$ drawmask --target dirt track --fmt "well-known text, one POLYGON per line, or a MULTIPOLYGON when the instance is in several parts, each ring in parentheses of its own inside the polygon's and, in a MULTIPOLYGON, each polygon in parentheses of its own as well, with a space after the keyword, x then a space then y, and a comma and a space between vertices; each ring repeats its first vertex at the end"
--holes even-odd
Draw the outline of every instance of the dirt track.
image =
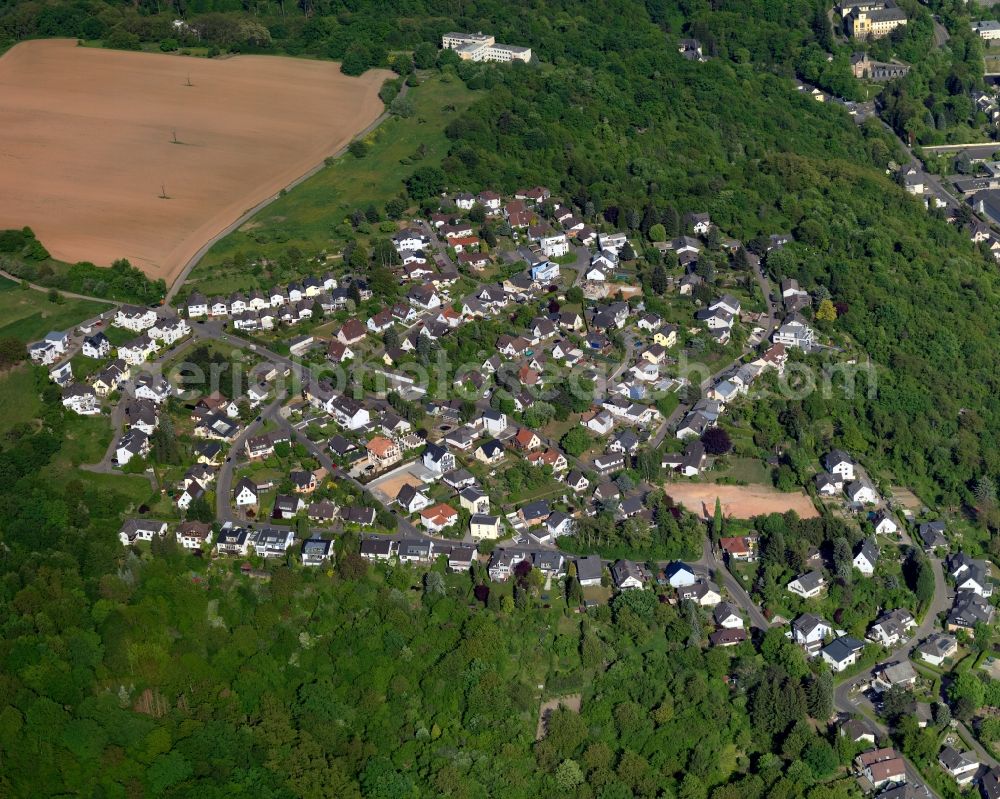
POLYGON ((124 256, 152 277, 170 280, 203 244, 257 202, 273 194, 345 144, 383 112, 377 91, 390 73, 378 70, 353 79, 342 75, 336 63, 249 55, 220 60, 80 48, 71 40, 42 40, 20 43, 0 58, 0 228, 30 225, 55 257, 69 261, 87 260, 103 265, 124 256))
POLYGON ((665 493, 675 501, 691 511, 709 518, 714 514, 715 500, 719 498, 724 515, 737 518, 746 518, 775 512, 782 513, 794 509, 802 519, 816 517, 818 513, 811 500, 804 492, 782 493, 768 486, 758 485, 741 486, 694 483, 669 483, 664 486, 665 493))

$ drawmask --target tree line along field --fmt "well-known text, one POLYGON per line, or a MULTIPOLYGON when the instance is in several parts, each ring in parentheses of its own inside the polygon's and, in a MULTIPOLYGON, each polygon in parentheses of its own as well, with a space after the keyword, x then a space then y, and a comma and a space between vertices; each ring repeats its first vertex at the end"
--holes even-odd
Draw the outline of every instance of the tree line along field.
POLYGON ((307 258, 321 251, 337 252, 351 231, 347 217, 354 211, 372 204, 381 209, 386 201, 404 194, 404 180, 420 166, 439 165, 449 148, 444 128, 476 99, 477 94, 453 74, 438 72, 408 91, 406 97, 412 102, 413 113, 407 116, 391 116, 365 139, 369 146, 366 154, 360 158, 346 154, 275 201, 238 229, 215 244, 185 280, 185 290, 196 290, 208 296, 253 288, 256 284, 253 274, 241 264, 233 265, 237 252, 275 260, 291 248, 298 248, 307 258))
POLYGON ((202 246, 243 213, 313 168, 376 120, 384 108, 377 91, 390 72, 372 69, 360 77, 344 76, 335 63, 283 58, 183 59, 165 54, 133 53, 79 47, 71 40, 24 41, 0 57, 0 115, 5 121, 0 138, 0 149, 11 154, 0 171, 0 228, 32 227, 54 258, 71 262, 84 260, 105 266, 125 257, 151 277, 172 280, 202 246))

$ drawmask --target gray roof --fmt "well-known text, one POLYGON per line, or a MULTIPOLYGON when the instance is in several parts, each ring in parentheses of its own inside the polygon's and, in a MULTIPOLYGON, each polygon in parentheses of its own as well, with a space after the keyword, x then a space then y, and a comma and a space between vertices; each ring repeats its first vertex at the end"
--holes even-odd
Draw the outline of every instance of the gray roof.
POLYGON ((826 655, 838 663, 845 661, 848 657, 864 648, 864 642, 848 636, 844 636, 835 640, 821 650, 826 655))
POLYGON ((596 555, 590 555, 576 559, 577 573, 578 581, 600 580, 603 574, 603 564, 601 558, 596 555))
POLYGON ((804 591, 809 592, 819 587, 825 582, 821 572, 814 570, 797 577, 794 581, 797 581, 802 587, 804 591))
POLYGON ((861 544, 856 553, 856 557, 861 554, 873 567, 877 563, 879 556, 879 551, 877 546, 873 540, 867 539, 861 544))

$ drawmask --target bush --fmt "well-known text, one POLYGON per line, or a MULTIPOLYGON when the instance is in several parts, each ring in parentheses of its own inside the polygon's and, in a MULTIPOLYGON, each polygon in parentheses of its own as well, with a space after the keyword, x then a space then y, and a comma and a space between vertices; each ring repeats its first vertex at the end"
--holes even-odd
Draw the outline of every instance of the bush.
POLYGON ((348 145, 348 152, 356 158, 363 158, 369 152, 369 146, 363 139, 355 139, 348 145))
POLYGON ((140 49, 140 40, 138 35, 129 32, 119 27, 117 27, 109 33, 102 43, 104 48, 113 49, 136 51, 140 49))
POLYGON ((179 48, 179 44, 176 39, 169 38, 161 41, 160 46, 160 50, 164 52, 176 52, 179 48))

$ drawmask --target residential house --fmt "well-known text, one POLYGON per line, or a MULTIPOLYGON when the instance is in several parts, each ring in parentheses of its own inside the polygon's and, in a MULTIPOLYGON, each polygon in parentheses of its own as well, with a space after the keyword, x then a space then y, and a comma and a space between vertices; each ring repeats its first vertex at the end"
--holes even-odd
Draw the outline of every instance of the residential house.
POLYGON ((817 492, 822 496, 827 497, 833 497, 838 495, 843 488, 843 479, 838 475, 823 472, 818 474, 814 477, 817 492))
POLYGON ((503 445, 501 442, 495 439, 491 439, 482 443, 475 451, 475 459, 490 465, 495 465, 503 460, 505 453, 503 445))
POLYGON ((977 756, 971 752, 960 752, 949 746, 945 746, 939 755, 938 761, 942 768, 961 786, 969 785, 975 777, 980 765, 977 756))
POLYGON ((709 639, 710 644, 714 647, 725 647, 736 646, 742 643, 748 639, 748 635, 745 629, 739 628, 721 628, 710 634, 709 639))
POLYGON ((624 456, 620 454, 611 453, 598 456, 594 459, 594 468, 596 472, 602 476, 614 474, 625 469, 626 465, 624 456))
POLYGON ((433 560, 434 548, 433 542, 426 540, 405 539, 399 541, 397 548, 397 557, 400 562, 415 562, 428 563, 433 560))
POLYGON ((570 535, 575 531, 575 520, 571 517, 561 511, 554 511, 546 520, 545 525, 549 536, 553 539, 563 536, 570 535))
POLYGON ((112 322, 114 326, 137 332, 142 332, 156 323, 156 311, 150 308, 145 308, 126 304, 119 307, 112 322))
POLYGON ((721 594, 716 586, 709 581, 700 579, 690 586, 682 586, 677 589, 677 597, 678 601, 689 601, 703 607, 711 607, 719 604, 722 600, 721 594))
POLYGON ((977 625, 984 624, 988 625, 992 623, 995 613, 995 609, 986 599, 971 591, 964 591, 958 593, 954 604, 946 617, 945 628, 948 632, 956 632, 963 629, 967 635, 974 638, 977 625))
POLYGON ((175 536, 177 541, 183 548, 193 550, 212 543, 213 534, 211 524, 194 521, 187 521, 178 525, 175 531, 175 536))
POLYGON ((127 519, 120 529, 119 538, 125 547, 140 541, 150 541, 155 537, 163 538, 167 530, 167 523, 159 520, 127 519))
POLYGON ((369 527, 373 525, 377 515, 375 509, 370 507, 346 506, 340 509, 339 514, 342 521, 346 524, 351 524, 363 527, 369 527))
POLYGON ((865 645, 863 641, 847 636, 842 636, 821 649, 820 654, 823 659, 830 667, 832 671, 838 673, 843 671, 856 663, 858 653, 862 651, 865 645))
POLYGON ((82 346, 82 354, 86 357, 97 359, 105 358, 110 354, 111 344, 106 335, 102 331, 95 334, 84 338, 82 346))
POLYGON ((395 440, 380 436, 376 436, 367 442, 366 447, 369 461, 379 472, 400 461, 402 456, 401 446, 395 440))
POLYGON ((822 591, 825 585, 825 578, 822 572, 814 570, 797 577, 788 583, 786 587, 788 591, 803 598, 809 599, 818 596, 822 591))
POLYGON ((611 566, 610 570, 613 583, 616 589, 620 591, 642 589, 645 585, 648 575, 645 569, 638 564, 629 560, 619 559, 611 566))
POLYGON ((514 438, 514 443, 516 447, 522 451, 529 451, 541 446, 542 442, 538 435, 529 429, 522 426, 514 438))
POLYGON ((489 514, 490 510, 490 499, 488 495, 475 486, 470 486, 463 489, 458 493, 460 506, 466 510, 471 514, 489 514))
POLYGON ((878 495, 873 487, 865 480, 858 480, 851 483, 847 486, 846 493, 849 500, 856 505, 871 505, 876 504, 879 500, 878 495))
POLYGON ((534 466, 547 466, 551 468, 554 473, 561 473, 568 468, 567 458, 556 449, 550 448, 544 451, 539 451, 533 452, 527 456, 528 463, 534 466))
POLYGON ((300 497, 293 494, 279 494, 275 497, 273 512, 272 514, 274 518, 286 519, 291 519, 295 517, 299 511, 303 509, 305 505, 303 501, 300 497))
POLYGON ((548 502, 544 500, 536 500, 525 505, 518 510, 518 516, 528 527, 541 526, 551 513, 550 507, 548 502))
POLYGON ((754 562, 757 558, 757 550, 758 540, 756 536, 743 536, 741 537, 724 537, 720 538, 719 543, 720 548, 728 560, 732 560, 744 562, 754 562))
POLYGON ((117 348, 117 356, 128 364, 133 366, 141 364, 158 351, 159 345, 144 333, 136 338, 125 344, 121 345, 117 348))
POLYGON ((903 687, 911 687, 916 684, 917 675, 910 661, 906 660, 901 662, 888 664, 882 667, 876 678, 876 682, 886 688, 898 686, 903 687))
POLYGON ((724 601, 715 606, 713 613, 713 619, 718 627, 726 629, 742 629, 744 626, 744 621, 738 608, 734 605, 724 601))
POLYGON ((589 555, 577 558, 576 562, 577 572, 577 579, 581 587, 592 587, 601 585, 604 569, 603 562, 599 556, 595 555, 589 555))
POLYGON ((391 559, 396 550, 396 542, 385 538, 378 537, 362 539, 360 546, 360 553, 361 557, 371 561, 387 561, 391 559))
POLYGON ((237 483, 234 490, 234 497, 235 505, 239 508, 257 507, 259 500, 259 489, 257 485, 247 477, 243 477, 237 483))
POLYGON ((470 534, 474 540, 495 539, 499 537, 500 533, 500 517, 487 514, 472 514, 470 521, 470 534))
POLYGON ((506 430, 508 423, 508 418, 506 414, 488 407, 481 415, 480 420, 485 432, 492 435, 498 435, 506 430))
POLYGON ((857 548, 853 561, 853 567, 866 576, 873 576, 879 557, 879 550, 876 542, 872 539, 866 539, 857 548))
POLYGON ((116 463, 119 467, 127 465, 134 457, 143 458, 147 456, 150 450, 149 436, 139 428, 135 427, 124 432, 116 446, 116 463))
POLYGON ((665 570, 665 574, 668 584, 672 587, 677 588, 694 585, 696 581, 696 575, 692 567, 685 563, 676 561, 669 564, 665 570))
POLYGON ((441 475, 454 469, 456 464, 454 455, 445 448, 437 444, 428 443, 422 455, 422 462, 425 467, 436 474, 441 475))
POLYGON ((177 317, 172 311, 161 311, 157 316, 154 324, 148 328, 148 336, 166 346, 172 345, 190 333, 190 328, 185 320, 177 317))
POLYGON ((899 527, 891 512, 884 509, 877 512, 874 516, 872 520, 873 525, 877 534, 888 535, 893 535, 898 532, 899 527))
POLYGON ((298 470, 290 472, 289 479, 293 486, 293 490, 297 493, 311 493, 316 489, 318 482, 315 474, 312 471, 298 470))
POLYGON ((945 660, 955 655, 958 650, 957 637, 943 633, 934 633, 918 646, 915 651, 920 658, 931 665, 937 667, 942 666, 945 660))
POLYGON ((265 559, 280 558, 293 546, 295 539, 295 533, 291 530, 283 531, 272 528, 262 528, 251 532, 248 538, 248 542, 254 549, 257 556, 265 559))
POLYGON ((864 777, 874 788, 879 788, 889 783, 906 782, 905 761, 891 748, 870 750, 855 757, 855 764, 860 775, 864 777))
POLYGON ((122 383, 127 380, 130 374, 130 370, 127 364, 121 359, 116 359, 103 369, 93 381, 93 388, 97 397, 104 397, 117 390, 122 383))
POLYGON ((936 549, 948 546, 948 541, 944 534, 946 527, 945 522, 940 520, 921 523, 918 528, 918 535, 925 551, 932 554, 936 549))
POLYGON ((215 542, 215 547, 217 554, 222 555, 245 557, 249 551, 249 532, 245 528, 235 527, 228 521, 219 532, 215 542))
POLYGON ((333 540, 318 538, 309 538, 303 543, 301 552, 302 564, 305 566, 320 566, 331 557, 333 550, 333 540))
POLYGON ((838 732, 839 737, 845 738, 852 743, 867 743, 874 746, 876 739, 875 731, 871 728, 867 722, 856 718, 846 720, 839 725, 838 732))
POLYGON ((797 618, 792 624, 792 640, 803 647, 810 656, 816 655, 822 647, 825 639, 833 634, 833 626, 813 614, 807 613, 797 618))
POLYGON ((430 532, 435 533, 447 528, 456 523, 458 519, 458 512, 448 505, 444 503, 438 503, 438 504, 424 509, 420 511, 421 523, 430 532))
POLYGON ((855 470, 856 463, 851 456, 842 450, 833 450, 824 457, 823 465, 827 472, 839 476, 842 482, 854 481, 856 479, 855 470))
POLYGON ((887 648, 891 648, 904 641, 910 630, 916 627, 916 622, 909 610, 897 609, 882 614, 872 625, 867 636, 871 640, 887 648))
POLYGON ((92 387, 81 383, 74 383, 63 390, 62 395, 62 405, 80 415, 95 415, 101 412, 96 390, 92 387))
POLYGON ((591 483, 581 471, 573 469, 565 478, 566 485, 574 491, 580 493, 587 490, 591 483))

